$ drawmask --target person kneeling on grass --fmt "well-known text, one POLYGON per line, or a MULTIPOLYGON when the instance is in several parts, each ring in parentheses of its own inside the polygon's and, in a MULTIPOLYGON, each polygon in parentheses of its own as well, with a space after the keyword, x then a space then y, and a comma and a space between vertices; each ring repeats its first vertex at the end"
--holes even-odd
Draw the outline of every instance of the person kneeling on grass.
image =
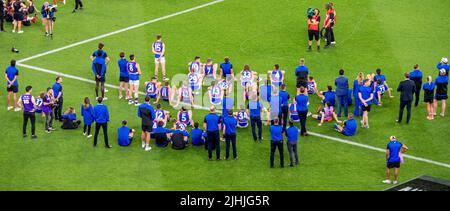
POLYGON ((314 114, 311 116, 315 119, 319 120, 321 122, 317 125, 321 126, 325 122, 330 122, 334 119, 335 119, 337 123, 341 123, 338 119, 333 107, 330 102, 328 102, 324 105, 326 106, 322 109, 320 105, 318 111, 319 114, 314 114))
POLYGON ((157 128, 154 129, 153 132, 155 139, 156 146, 159 147, 163 148, 167 147, 167 146, 170 141, 172 130, 164 128, 164 122, 160 120, 159 122, 158 120, 157 128))
POLYGON ((128 121, 124 120, 122 122, 122 127, 118 128, 118 145, 121 146, 129 146, 133 140, 134 134, 135 134, 135 130, 128 127, 127 126, 127 122, 128 121))
POLYGON ((349 113, 348 115, 348 119, 345 121, 344 121, 342 125, 334 124, 334 128, 340 133, 341 133, 346 136, 353 136, 356 134, 357 128, 357 121, 353 118, 353 114, 349 113))
POLYGON ((386 180, 381 181, 386 184, 391 184, 390 175, 390 169, 394 168, 394 180, 393 185, 397 184, 398 180, 398 168, 400 168, 400 164, 402 161, 402 157, 401 153, 405 153, 408 149, 408 147, 397 140, 395 136, 390 136, 390 141, 387 146, 386 153, 386 163, 387 161, 386 170, 386 180))
POLYGON ((77 129, 81 122, 80 120, 77 120, 77 116, 73 107, 69 107, 69 108, 62 117, 63 118, 63 122, 61 128, 64 129, 77 129))
POLYGON ((176 150, 178 150, 185 149, 188 143, 189 132, 188 134, 188 132, 184 130, 178 125, 176 129, 176 130, 173 131, 170 140, 172 144, 172 148, 176 150))

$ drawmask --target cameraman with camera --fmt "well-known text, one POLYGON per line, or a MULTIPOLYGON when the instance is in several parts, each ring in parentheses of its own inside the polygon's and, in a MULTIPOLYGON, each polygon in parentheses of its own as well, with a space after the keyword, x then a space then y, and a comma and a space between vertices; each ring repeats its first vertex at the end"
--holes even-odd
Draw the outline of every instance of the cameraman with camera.
POLYGON ((45 27, 45 36, 52 36, 53 34, 53 28, 56 18, 54 15, 54 14, 57 10, 56 9, 57 6, 56 5, 52 5, 45 1, 41 9, 42 20, 43 24, 45 27))

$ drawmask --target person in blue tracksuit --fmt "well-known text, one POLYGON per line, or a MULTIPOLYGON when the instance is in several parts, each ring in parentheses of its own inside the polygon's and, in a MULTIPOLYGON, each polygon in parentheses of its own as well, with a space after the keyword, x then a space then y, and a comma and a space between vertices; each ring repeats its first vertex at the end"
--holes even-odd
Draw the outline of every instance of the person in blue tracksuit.
POLYGON ((83 135, 88 137, 86 138, 88 138, 92 137, 91 132, 91 126, 94 121, 94 110, 90 102, 90 99, 87 97, 85 97, 84 102, 85 103, 81 105, 81 112, 80 112, 83 117, 84 126, 83 127, 83 135))
POLYGON ((110 60, 106 52, 104 52, 103 47, 104 49, 104 44, 99 42, 98 46, 98 50, 97 50, 91 55, 92 65, 92 71, 93 71, 96 83, 96 87, 95 90, 97 99, 99 97, 98 93, 99 89, 99 84, 101 84, 101 96, 104 100, 108 99, 104 97, 105 90, 105 86, 104 86, 106 79, 106 67, 110 60))
POLYGON ((287 142, 288 152, 289 150, 290 163, 290 167, 293 167, 294 165, 294 157, 295 159, 295 165, 299 165, 299 161, 297 148, 298 144, 298 128, 295 126, 293 121, 289 121, 289 128, 286 129, 287 142))
POLYGON ((127 121, 125 120, 122 121, 122 125, 119 129, 118 127, 118 145, 121 146, 129 146, 133 140, 135 130, 128 127, 127 125, 127 121))
POLYGON ((94 142, 93 146, 95 147, 97 145, 97 141, 100 129, 101 127, 103 130, 104 140, 106 149, 107 148, 112 148, 112 147, 108 142, 107 124, 109 121, 109 114, 108 107, 102 103, 104 98, 100 97, 97 100, 98 104, 94 106, 95 127, 94 142))
POLYGON ((419 102, 420 96, 420 92, 422 88, 422 84, 423 74, 421 70, 419 69, 419 65, 417 64, 414 65, 414 70, 410 72, 410 80, 414 81, 416 89, 415 92, 415 101, 414 106, 417 107, 419 102))
POLYGON ((359 117, 360 115, 361 117, 363 112, 361 108, 361 102, 358 95, 360 87, 364 85, 363 84, 364 77, 362 72, 359 72, 357 77, 354 81, 353 86, 353 98, 355 99, 354 116, 359 117))

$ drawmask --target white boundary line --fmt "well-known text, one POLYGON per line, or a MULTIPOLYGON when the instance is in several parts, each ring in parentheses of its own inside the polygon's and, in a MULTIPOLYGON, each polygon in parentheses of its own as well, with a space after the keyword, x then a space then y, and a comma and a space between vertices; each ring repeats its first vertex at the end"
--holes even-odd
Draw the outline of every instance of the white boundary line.
POLYGON ((127 31, 140 27, 176 16, 187 13, 206 7, 225 1, 223 0, 218 0, 207 3, 194 7, 178 12, 174 13, 141 23, 122 29, 118 30, 91 38, 74 43, 69 45, 52 50, 29 57, 22 59, 17 61, 18 64, 37 58, 64 50, 70 48, 86 43, 103 38, 121 33, 127 31))
MULTIPOLYGON (((355 146, 380 152, 385 152, 385 149, 380 148, 347 140, 342 139, 313 132, 308 131, 308 134, 321 138, 337 142, 355 146)), ((93 84, 95 84, 95 81, 80 77, 62 73, 55 71, 42 68, 29 65, 21 64, 17 65, 26 68, 35 70, 46 73, 65 77, 93 84)), ((448 164, 427 159, 410 155, 404 154, 403 156, 406 158, 431 164, 448 168, 450 168, 450 164, 448 164)), ((107 84, 105 82, 105 86, 111 88, 115 89, 119 89, 119 87, 115 85, 107 84)), ((199 106, 194 106, 194 108, 205 110, 209 110, 209 107, 199 106)), ((141 95, 145 95, 146 93, 140 92, 141 95)))
MULTIPOLYGON (((376 151, 383 152, 387 151, 386 150, 381 148, 375 147, 372 146, 359 143, 338 138, 320 134, 319 133, 309 132, 308 130, 308 134, 318 137, 334 141, 351 145, 376 151)), ((448 164, 431 160, 423 158, 405 154, 403 155, 405 158, 409 158, 417 161, 421 161, 427 163, 436 165, 448 168, 450 168, 450 164, 448 164)))

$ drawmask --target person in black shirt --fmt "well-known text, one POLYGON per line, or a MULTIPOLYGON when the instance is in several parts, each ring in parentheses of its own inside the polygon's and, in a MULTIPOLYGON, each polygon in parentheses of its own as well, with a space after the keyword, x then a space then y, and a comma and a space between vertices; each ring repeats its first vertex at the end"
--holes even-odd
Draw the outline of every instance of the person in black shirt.
POLYGON ((401 92, 400 99, 400 107, 399 116, 397 120, 398 123, 401 123, 405 106, 407 107, 407 118, 406 123, 408 124, 410 120, 411 114, 411 107, 413 99, 413 93, 414 95, 416 89, 415 84, 412 80, 409 79, 410 76, 408 72, 403 75, 405 76, 405 80, 401 82, 400 83, 397 89, 398 92, 401 92))
POLYGON ((430 76, 427 77, 427 82, 423 85, 424 95, 424 102, 426 103, 427 113, 428 114, 427 119, 429 120, 433 120, 434 118, 434 105, 433 107, 434 99, 434 95, 435 85, 432 81, 432 77, 430 76))
POLYGON ((413 82, 414 81, 416 87, 415 94, 415 102, 414 106, 417 107, 419 102, 420 97, 420 93, 422 86, 422 79, 423 75, 421 70, 419 69, 419 65, 417 64, 415 65, 414 66, 414 70, 410 72, 410 78, 413 82))

